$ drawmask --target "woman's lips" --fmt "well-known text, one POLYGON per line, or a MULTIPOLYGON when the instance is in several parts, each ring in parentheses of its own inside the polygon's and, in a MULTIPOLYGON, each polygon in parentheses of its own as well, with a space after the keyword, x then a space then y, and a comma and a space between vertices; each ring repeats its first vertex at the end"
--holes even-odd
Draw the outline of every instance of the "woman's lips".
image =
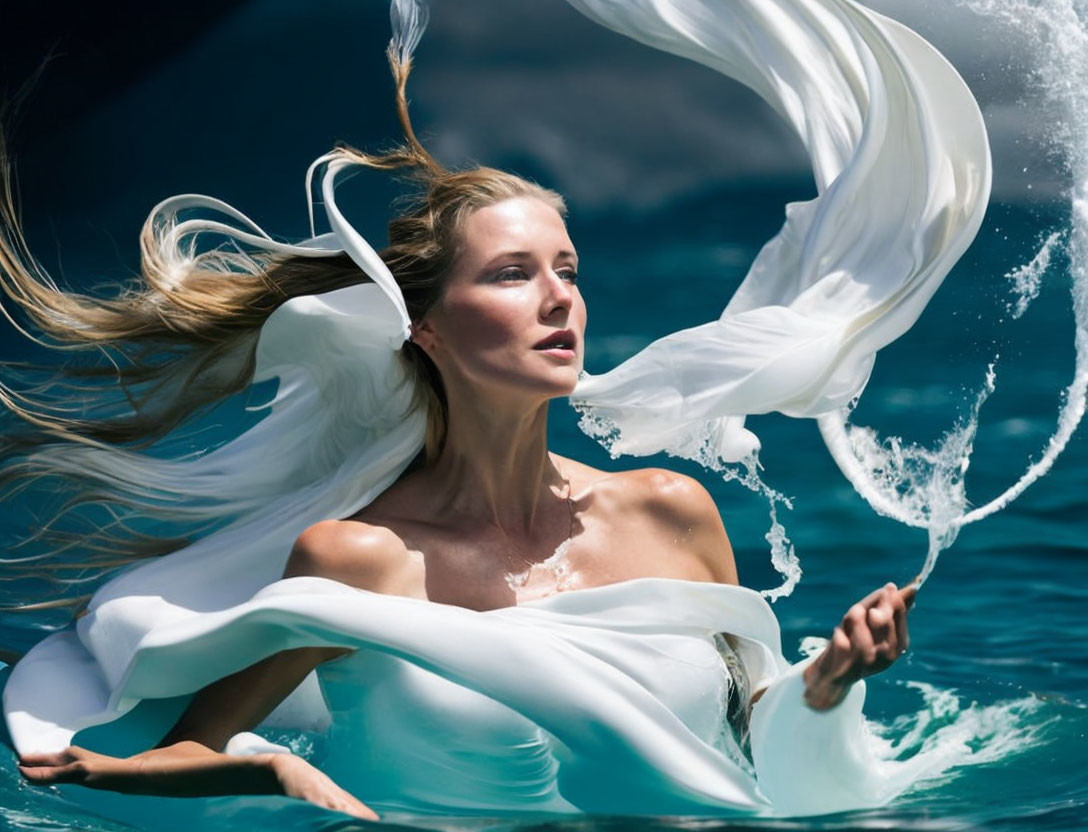
POLYGON ((542 351, 549 351, 558 350, 564 352, 573 352, 577 344, 577 338, 574 332, 568 329, 554 332, 539 341, 534 345, 534 349, 542 351))
POLYGON ((551 348, 537 348, 537 351, 559 358, 570 360, 576 358, 576 351, 570 348, 555 347, 551 348))
POLYGON ((537 351, 542 352, 554 358, 564 361, 570 361, 576 358, 576 352, 577 338, 571 329, 554 332, 537 343, 533 348, 537 351))

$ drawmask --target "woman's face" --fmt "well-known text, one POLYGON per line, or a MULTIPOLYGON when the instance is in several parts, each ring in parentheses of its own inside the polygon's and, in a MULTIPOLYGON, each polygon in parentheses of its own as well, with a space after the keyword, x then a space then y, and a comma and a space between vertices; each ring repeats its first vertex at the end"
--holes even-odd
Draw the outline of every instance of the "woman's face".
POLYGON ((477 210, 464 220, 461 251, 449 273, 442 297, 415 328, 414 340, 428 353, 440 371, 447 389, 458 383, 477 389, 535 394, 547 398, 571 393, 583 364, 586 308, 577 284, 578 258, 561 217, 552 207, 533 197, 516 197, 477 210))

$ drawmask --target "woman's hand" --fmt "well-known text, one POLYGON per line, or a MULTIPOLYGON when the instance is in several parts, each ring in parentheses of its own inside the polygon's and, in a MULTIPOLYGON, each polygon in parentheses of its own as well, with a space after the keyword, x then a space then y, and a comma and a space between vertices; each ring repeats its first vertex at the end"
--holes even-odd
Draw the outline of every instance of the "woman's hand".
POLYGON ((804 672, 806 703, 815 710, 827 710, 839 704, 856 681, 886 669, 909 647, 906 614, 915 599, 916 589, 913 585, 901 590, 890 582, 850 608, 833 634, 825 650, 804 672))
POLYGON ((343 789, 338 786, 326 775, 301 758, 286 754, 273 754, 271 764, 285 795, 302 799, 319 806, 367 820, 378 820, 379 816, 374 811, 343 789))
POLYGON ((62 751, 53 753, 30 754, 19 757, 18 769, 29 782, 44 785, 71 783, 105 790, 132 791, 139 779, 139 762, 131 759, 117 758, 95 753, 76 746, 72 746, 62 751))
POLYGON ((32 783, 46 785, 65 783, 128 793, 167 796, 210 796, 236 794, 281 794, 306 800, 318 806, 368 820, 378 820, 378 815, 304 760, 291 754, 225 755, 194 742, 179 743, 126 758, 111 757, 74 746, 55 753, 29 754, 20 758, 18 769, 32 783))

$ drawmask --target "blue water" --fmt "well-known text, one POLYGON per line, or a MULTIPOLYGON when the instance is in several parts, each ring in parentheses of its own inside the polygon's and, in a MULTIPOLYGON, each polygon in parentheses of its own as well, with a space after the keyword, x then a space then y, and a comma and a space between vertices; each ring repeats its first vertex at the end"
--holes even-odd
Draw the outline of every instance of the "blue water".
MULTIPOLYGON (((966 528, 940 558, 911 615, 912 650, 889 671, 869 681, 866 713, 897 754, 924 752, 944 761, 940 773, 882 809, 800 821, 730 819, 589 817, 575 820, 390 817, 389 828, 622 830, 750 828, 770 829, 1059 830, 1088 828, 1088 439, 1082 428, 1047 475, 1003 512, 966 528)), ((371 78, 384 73, 385 4, 325 3, 306 8, 306 26, 293 24, 297 3, 256 3, 155 77, 141 80, 95 114, 28 149, 20 160, 30 243, 56 276, 80 288, 135 267, 135 233, 150 206, 164 195, 192 190, 219 195, 252 212, 273 232, 300 235, 301 170, 337 137, 375 148, 394 134, 386 89, 354 91, 364 123, 347 128, 341 87, 308 83, 310 115, 271 132, 266 125, 286 111, 272 96, 299 85, 299 66, 319 77, 371 78), (244 81, 253 105, 219 112, 211 122, 192 123, 184 106, 196 90, 218 89, 218 72, 244 81), (237 43, 270 42, 285 37, 293 60, 254 58, 237 43)), ((1068 203, 1023 193, 1012 202, 993 202, 978 238, 909 333, 883 351, 852 421, 921 444, 932 444, 967 414, 994 361, 997 387, 983 408, 966 485, 971 504, 984 504, 1014 482, 1049 439, 1074 363, 1069 264, 1060 250, 1043 278, 1041 292, 1020 319, 1011 319, 1008 272, 1030 261, 1049 234, 1069 227, 1068 203)), ((619 200, 571 201, 571 234, 582 258, 581 279, 589 310, 587 370, 603 372, 661 335, 717 317, 757 251, 781 224, 786 201, 811 197, 811 183, 787 175, 724 186, 708 173, 706 191, 674 195, 634 212, 619 200)), ((763 480, 793 500, 793 510, 779 512, 805 573, 794 594, 776 603, 787 656, 795 658, 802 637, 827 634, 851 603, 888 580, 903 584, 919 573, 928 547, 925 533, 877 516, 837 470, 811 422, 767 414, 748 421, 763 443, 763 480)), ((284 798, 161 799, 113 798, 72 787, 42 789, 23 784, 9 749, 0 747, 0 829, 39 830, 344 829, 345 818, 284 798)), ((778 585, 764 538, 770 524, 765 500, 690 463, 664 458, 614 460, 578 431, 576 414, 560 401, 552 408, 552 449, 605 469, 665 465, 695 476, 713 493, 733 543, 742 583, 760 590, 778 585)), ((63 618, 59 614, 0 614, 0 648, 24 652, 63 618)), ((1049 61, 1059 77, 1073 77, 1084 56, 1053 47, 1016 55, 1026 67, 1003 68, 1018 81, 1049 61)), ((356 217, 363 228, 380 229, 390 188, 371 178, 378 192, 355 197, 356 217)), ((474 144, 471 154, 551 183, 548 167, 532 156, 502 157, 474 144)), ((42 503, 0 505, 0 547, 4 546, 42 503)), ((508 59, 483 50, 510 39, 476 34, 471 60, 506 67, 508 59)), ((6 324, 0 327, 0 359, 32 357, 6 324)), ((444 47, 438 17, 431 58, 440 69, 457 62, 456 48, 444 47)), ((919 2, 928 35, 941 47, 940 10, 919 2)), ((581 31, 580 50, 622 49, 598 33, 581 31)), ((642 136, 615 136, 617 158, 636 158, 642 136)), ((19 600, 28 588, 0 583, 0 605, 19 600)), ((228 433, 242 408, 227 406, 215 414, 228 433)), ((1084 156, 1086 139, 1074 136, 1066 150, 1084 156)), ((519 54, 519 70, 546 59, 519 54)), ((990 82, 977 72, 967 79, 978 90, 990 82)), ((1019 118, 1042 118, 1026 103, 1019 118)), ((650 60, 633 46, 633 60, 650 60)))
MULTIPOLYGON (((556 821, 449 819, 444 825, 475 829, 862 828, 1031 830, 1080 828, 1088 806, 1088 565, 1083 538, 1088 506, 1088 442, 1081 431, 1049 474, 1003 513, 967 528, 939 561, 911 616, 912 648, 893 669, 870 681, 867 715, 904 756, 924 747, 963 762, 879 810, 801 821, 596 818, 556 821)), ((978 242, 952 273, 915 328, 881 354, 854 420, 914 441, 933 442, 966 411, 997 352, 997 390, 985 406, 967 483, 972 502, 985 501, 1014 480, 1052 432, 1060 393, 1073 368, 1067 266, 1060 256, 1045 276, 1041 294, 1020 320, 1008 321, 1006 272, 1031 258, 1043 237, 1066 220, 1060 203, 1026 206, 992 205, 978 242)), ((761 242, 774 232, 785 200, 807 196, 804 182, 789 186, 713 191, 671 206, 667 215, 572 221, 590 314, 587 367, 595 372, 613 365, 658 335, 704 320, 723 304, 761 242)), ((876 516, 838 473, 810 421, 767 415, 750 420, 763 442, 763 478, 793 499, 795 508, 780 515, 801 559, 805 577, 793 595, 776 603, 788 655, 794 655, 802 636, 826 634, 853 600, 886 581, 907 582, 920 568, 927 547, 924 533, 876 516)), ((761 589, 777 584, 763 536, 769 525, 765 501, 688 463, 659 458, 615 461, 578 431, 574 412, 558 401, 552 415, 553 448, 605 468, 664 465, 698 476, 714 495, 736 550, 742 583, 761 589)), ((73 787, 42 789, 23 784, 7 751, 0 755, 0 823, 10 829, 119 828, 85 808, 90 795, 73 787)), ((337 826, 343 818, 276 798, 227 798, 204 802, 213 816, 228 825, 321 828, 337 826)), ((128 822, 151 831, 181 828, 186 811, 162 808, 189 801, 130 799, 128 822)), ((23 650, 43 634, 49 615, 0 616, 3 646, 23 650)), ((398 817, 409 828, 424 821, 398 817)))

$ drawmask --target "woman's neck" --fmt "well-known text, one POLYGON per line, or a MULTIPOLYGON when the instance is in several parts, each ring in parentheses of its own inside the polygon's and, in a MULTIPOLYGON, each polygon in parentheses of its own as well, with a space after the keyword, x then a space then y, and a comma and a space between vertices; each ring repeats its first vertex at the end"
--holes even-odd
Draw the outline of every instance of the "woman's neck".
POLYGON ((566 481, 551 459, 547 447, 547 426, 548 404, 546 400, 527 405, 523 402, 502 404, 474 398, 468 401, 450 401, 446 439, 441 454, 428 469, 428 476, 435 487, 435 509, 446 516, 456 514, 459 519, 494 525, 511 534, 532 536, 541 511, 549 502, 567 495, 566 481))

